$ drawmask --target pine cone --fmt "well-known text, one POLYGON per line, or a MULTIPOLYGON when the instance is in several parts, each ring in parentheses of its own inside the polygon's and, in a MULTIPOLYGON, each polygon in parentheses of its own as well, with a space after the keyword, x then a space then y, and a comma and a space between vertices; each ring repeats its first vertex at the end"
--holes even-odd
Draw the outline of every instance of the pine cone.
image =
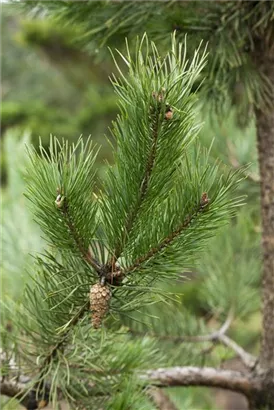
POLYGON ((102 320, 108 311, 110 298, 111 298, 111 291, 106 285, 102 285, 99 283, 94 284, 90 289, 90 309, 92 313, 92 324, 95 329, 99 328, 102 324, 102 320))

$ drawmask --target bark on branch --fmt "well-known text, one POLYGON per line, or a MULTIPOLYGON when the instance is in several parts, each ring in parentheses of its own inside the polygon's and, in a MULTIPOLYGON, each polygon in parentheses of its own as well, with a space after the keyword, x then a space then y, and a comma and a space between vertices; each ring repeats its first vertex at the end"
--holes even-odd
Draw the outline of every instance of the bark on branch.
POLYGON ((183 386, 198 386, 217 387, 238 392, 243 394, 248 397, 255 391, 259 391, 261 387, 259 380, 253 378, 247 373, 242 373, 237 371, 218 369, 207 367, 201 368, 188 366, 190 367, 181 367, 161 368, 154 370, 150 370, 144 373, 140 377, 141 379, 155 386, 160 387, 183 386))
POLYGON ((218 341, 222 343, 226 346, 233 350, 236 354, 241 360, 247 368, 252 369, 254 368, 257 362, 257 358, 247 352, 239 345, 233 340, 224 334, 220 334, 218 338, 218 341))
POLYGON ((36 390, 29 387, 28 384, 32 380, 26 376, 20 376, 19 380, 17 379, 5 379, 3 376, 0 385, 0 394, 12 398, 16 398, 20 403, 23 406, 28 410, 43 409, 48 403, 49 393, 49 389, 47 389, 45 395, 42 397, 41 395, 37 395, 36 390))
MULTIPOLYGON (((201 368, 188 366, 190 367, 182 367, 160 368, 153 370, 149 370, 140 374, 139 375, 140 382, 154 386, 159 388, 179 386, 196 386, 217 387, 241 393, 247 397, 251 397, 262 390, 261 380, 249 373, 244 373, 236 371, 219 369, 208 367, 201 368)), ((10 397, 16 397, 24 405, 32 400, 35 393, 33 390, 28 392, 25 384, 12 380, 2 379, 1 388, 1 393, 10 397)))
POLYGON ((23 406, 27 407, 27 401, 26 397, 25 400, 23 399, 24 393, 23 393, 26 387, 24 383, 17 382, 10 380, 3 380, 2 378, 0 386, 0 391, 1 395, 3 395, 7 396, 11 398, 15 397, 20 401, 23 406))

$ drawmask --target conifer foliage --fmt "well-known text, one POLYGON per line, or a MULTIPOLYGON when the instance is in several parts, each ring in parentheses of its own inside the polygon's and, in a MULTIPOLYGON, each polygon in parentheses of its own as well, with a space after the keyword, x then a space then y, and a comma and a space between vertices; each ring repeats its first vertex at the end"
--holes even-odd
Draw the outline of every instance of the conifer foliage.
MULTIPOLYGON (((69 146, 67 142, 52 138, 49 151, 41 146, 39 152, 29 148, 30 164, 27 171, 27 197, 31 201, 34 217, 49 245, 43 255, 36 256, 36 266, 33 283, 28 285, 22 304, 16 313, 17 333, 6 336, 6 359, 12 355, 20 371, 31 379, 23 396, 19 389, 17 395, 29 410, 45 404, 50 400, 56 408, 61 397, 66 399, 73 408, 125 408, 149 408, 137 374, 140 369, 151 368, 151 361, 157 354, 150 339, 134 340, 123 330, 121 319, 140 307, 164 299, 154 287, 160 281, 171 281, 186 269, 190 267, 218 228, 228 221, 242 200, 233 194, 242 178, 242 171, 226 172, 210 159, 210 155, 199 146, 197 138, 200 127, 196 122, 196 96, 193 92, 193 84, 200 80, 200 74, 205 64, 206 54, 200 49, 196 50, 191 61, 186 60, 186 43, 178 43, 172 38, 171 51, 162 59, 155 46, 145 35, 137 44, 133 55, 128 48, 125 56, 118 51, 114 59, 118 73, 112 76, 113 86, 119 97, 120 113, 113 125, 113 134, 116 144, 115 165, 109 168, 100 188, 96 186, 94 166, 97 150, 89 139, 85 143, 81 137, 76 145, 69 146), (121 67, 122 63, 126 68, 126 74, 121 67)), ((8 360, 4 372, 7 381, 13 376, 8 360)))

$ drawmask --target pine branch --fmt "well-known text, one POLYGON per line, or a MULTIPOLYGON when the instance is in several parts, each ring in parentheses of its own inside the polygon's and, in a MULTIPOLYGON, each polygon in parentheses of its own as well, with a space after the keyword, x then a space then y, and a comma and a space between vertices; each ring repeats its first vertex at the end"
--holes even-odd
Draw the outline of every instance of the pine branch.
MULTIPOLYGON (((37 377, 37 380, 29 394, 32 395, 35 401, 37 396, 41 396, 43 401, 47 405, 49 397, 48 393, 49 389, 45 381, 45 377, 47 373, 49 367, 52 361, 56 356, 59 350, 63 348, 72 329, 79 321, 89 306, 89 301, 87 301, 71 320, 69 324, 69 328, 68 329, 58 343, 53 347, 48 355, 44 359, 39 369, 39 373, 37 377)), ((19 395, 20 397, 20 392, 19 395)), ((38 407, 41 408, 43 407, 38 407)))
POLYGON ((33 205, 36 219, 48 239, 56 248, 76 253, 92 266, 97 273, 101 266, 90 253, 89 246, 97 226, 96 215, 96 203, 92 199, 92 188, 94 177, 93 166, 97 155, 89 138, 85 144, 81 137, 77 143, 70 146, 67 142, 60 142, 55 138, 50 139, 49 154, 41 145, 39 154, 33 148, 29 150, 30 163, 26 173, 27 183, 27 191, 26 195, 33 205), (54 204, 53 197, 57 187, 57 196, 54 204))
POLYGON ((238 392, 243 394, 248 397, 253 391, 258 391, 261 389, 261 385, 260 381, 253 377, 248 373, 244 373, 236 371, 217 369, 209 367, 200 368, 198 367, 181 367, 164 368, 160 368, 155 370, 150 370, 140 375, 140 379, 158 387, 190 386, 198 386, 217 387, 238 392))
POLYGON ((89 265, 93 267, 95 271, 99 274, 101 274, 102 270, 102 266, 100 264, 91 254, 90 249, 85 249, 83 242, 76 229, 69 211, 69 206, 66 200, 66 198, 64 198, 64 202, 62 208, 61 206, 61 211, 64 217, 64 220, 73 239, 75 243, 75 244, 83 258, 89 265))
MULTIPOLYGON (((152 142, 150 151, 148 156, 147 163, 145 170, 144 176, 141 182, 140 188, 140 192, 139 196, 135 205, 132 209, 129 214, 125 225, 123 238, 122 241, 117 244, 112 257, 111 262, 112 270, 115 271, 115 264, 120 256, 123 250, 123 246, 125 246, 125 239, 130 233, 135 221, 139 211, 145 198, 148 188, 149 182, 152 172, 155 161, 156 154, 157 144, 159 133, 159 126, 160 116, 161 110, 156 108, 156 113, 151 117, 152 121, 152 142)), ((151 107, 152 111, 154 109, 151 107)))
POLYGON ((55 357, 58 350, 59 349, 63 346, 66 341, 70 331, 78 322, 82 317, 84 313, 87 309, 89 306, 89 301, 87 301, 71 320, 69 324, 69 328, 59 342, 55 345, 51 351, 46 357, 44 360, 40 371, 43 372, 45 367, 49 364, 51 360, 55 357))
MULTIPOLYGON (((29 353, 39 358, 38 364, 31 369, 33 377, 31 388, 35 395, 44 397, 46 390, 46 381, 51 380, 50 400, 57 403, 59 390, 76 400, 91 400, 97 389, 112 395, 111 365, 107 368, 105 354, 113 355, 112 350, 105 349, 108 343, 116 348, 114 366, 120 370, 120 377, 136 371, 145 356, 146 346, 136 347, 136 361, 132 360, 134 350, 130 343, 121 349, 120 358, 115 343, 111 340, 102 339, 98 351, 89 346, 92 336, 83 322, 73 330, 88 307, 87 288, 94 276, 92 271, 85 266, 83 276, 77 267, 83 265, 83 258, 102 279, 113 284, 113 278, 117 277, 117 285, 124 275, 133 271, 154 257, 161 256, 167 248, 178 254, 178 264, 172 254, 162 265, 162 270, 179 271, 179 262, 190 263, 188 256, 200 249, 204 240, 219 226, 238 204, 237 200, 227 199, 226 194, 236 188, 238 181, 233 180, 236 173, 217 178, 218 167, 208 165, 208 154, 201 156, 200 150, 193 149, 192 165, 186 150, 198 133, 193 106, 192 84, 203 68, 205 55, 200 60, 196 51, 193 60, 189 65, 185 62, 182 43, 177 49, 175 38, 172 42, 172 52, 161 62, 155 46, 151 45, 152 58, 140 52, 145 36, 138 48, 138 61, 131 66, 132 58, 122 58, 130 68, 130 80, 125 79, 123 85, 117 81, 115 87, 121 98, 121 114, 114 128, 117 139, 117 170, 109 170, 105 189, 100 201, 92 201, 91 181, 95 178, 91 168, 96 158, 92 151, 81 142, 70 148, 67 143, 59 144, 56 139, 51 141, 50 154, 41 147, 40 155, 34 151, 31 156, 31 166, 28 174, 29 182, 28 194, 34 205, 36 218, 51 244, 58 250, 64 265, 53 256, 50 262, 41 261, 42 271, 35 289, 28 288, 24 313, 30 313, 30 323, 22 324, 34 347, 29 353), (93 383, 92 369, 100 368, 100 362, 105 371, 96 387, 92 390, 88 382, 93 383), (82 368, 70 373, 70 365, 74 361, 91 367, 89 381, 86 373, 82 379, 82 368), (162 89, 166 87, 170 106, 167 117, 165 112, 167 101, 152 91, 162 89), (106 252, 115 249, 111 266, 106 263, 106 252), (121 265, 125 262, 125 270, 121 270, 114 264, 123 251, 121 265), (201 189, 210 191, 211 203, 206 192, 201 195, 201 189), (92 238, 99 242, 98 253, 92 238), (60 188, 54 205, 56 186, 60 188), (185 243, 183 252, 180 245, 185 243), (80 155, 75 153, 80 147, 80 155), (73 337, 74 343, 68 344, 73 337)), ((141 295, 149 290, 149 286, 142 288, 142 278, 134 283, 134 274, 132 279, 118 288, 111 307, 114 312, 140 305, 143 300, 141 295)), ((151 271, 157 268, 157 261, 153 260, 151 271)), ((93 295, 91 304, 100 302, 93 295)))
POLYGON ((183 231, 189 227, 191 223, 200 213, 204 211, 208 204, 208 199, 206 193, 204 193, 201 199, 201 201, 197 208, 190 214, 180 226, 160 243, 156 247, 152 248, 144 255, 139 258, 123 271, 124 274, 128 274, 133 272, 134 270, 138 268, 150 259, 158 254, 165 248, 173 242, 183 231))
POLYGON ((1 394, 5 395, 9 397, 13 397, 20 401, 20 403, 28 409, 42 408, 46 406, 49 400, 49 396, 50 388, 45 379, 51 361, 56 357, 58 350, 63 348, 67 340, 69 334, 72 329, 79 321, 89 306, 89 301, 87 301, 71 320, 69 326, 69 328, 60 340, 51 350, 47 356, 43 360, 39 368, 38 374, 35 378, 35 380, 28 376, 17 374, 19 372, 19 368, 15 362, 13 363, 12 370, 17 370, 16 375, 11 380, 2 375, 1 384, 1 394))
MULTIPOLYGON (((50 402, 53 408, 57 408, 59 400, 73 401, 81 406, 86 404, 88 408, 92 407, 93 400, 99 399, 103 401, 108 400, 122 393, 125 385, 134 390, 142 391, 144 387, 135 382, 136 365, 142 368, 149 363, 152 358, 152 352, 149 346, 153 344, 148 341, 133 343, 127 336, 125 344, 124 334, 121 334, 121 339, 115 332, 115 339, 111 341, 108 336, 102 346, 100 334, 94 334, 99 346, 94 343, 94 339, 90 338, 90 332, 82 331, 80 326, 73 335, 73 341, 66 351, 59 352, 55 363, 51 362, 51 366, 44 378, 45 384, 42 379, 39 386, 37 382, 38 377, 35 373, 35 369, 31 370, 26 366, 23 367, 19 356, 17 364, 14 358, 9 356, 5 375, 1 380, 6 382, 4 393, 21 401, 26 398, 25 403, 30 403, 33 397, 36 401, 31 405, 26 406, 28 410, 38 409, 38 403, 50 402), (133 376, 134 382, 129 383, 133 376), (74 334, 80 331, 76 338, 74 334), (55 378, 59 376, 59 383, 55 378), (80 342, 83 335, 84 341, 80 342)), ((1 356, 7 362, 5 352, 1 356)))

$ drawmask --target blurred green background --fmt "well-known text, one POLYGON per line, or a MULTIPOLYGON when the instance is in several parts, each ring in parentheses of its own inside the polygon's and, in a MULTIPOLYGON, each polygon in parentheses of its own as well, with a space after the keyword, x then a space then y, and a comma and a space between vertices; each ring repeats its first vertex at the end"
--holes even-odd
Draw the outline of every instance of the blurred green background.
MULTIPOLYGON (((51 134, 72 141, 83 135, 85 139, 89 134, 102 147, 96 163, 102 176, 107 162, 112 162, 111 133, 109 129, 118 112, 116 96, 113 92, 109 77, 115 68, 106 46, 99 48, 92 44, 92 53, 79 48, 75 41, 77 37, 77 27, 57 25, 45 18, 31 19, 15 5, 3 4, 2 9, 2 53, 1 162, 1 203, 3 212, 2 225, 2 298, 21 298, 24 281, 30 280, 27 274, 31 269, 32 254, 43 249, 44 243, 28 209, 24 196, 24 168, 27 162, 24 145, 31 142, 37 147, 40 137, 44 145, 48 142, 51 134)), ((240 313, 231 330, 231 336, 252 352, 257 353, 260 333, 259 290, 260 257, 259 246, 260 235, 258 170, 254 126, 252 122, 245 128, 241 128, 233 112, 225 118, 214 117, 205 109, 199 111, 199 118, 204 124, 200 134, 200 141, 208 148, 213 142, 211 155, 234 168, 248 163, 247 179, 241 184, 241 193, 247 195, 247 204, 230 227, 222 232, 209 249, 197 270, 186 283, 176 283, 173 290, 182 292, 182 302, 192 314, 203 318, 209 317, 214 326, 214 316, 210 312, 220 310, 226 312, 227 295, 222 295, 213 285, 214 280, 207 282, 207 272, 219 272, 232 299, 236 288, 241 288, 242 294, 237 295, 240 313), (247 304, 245 292, 250 295, 247 304)), ((170 394, 181 409, 244 409, 242 399, 221 392, 198 389, 172 389, 170 394)), ((216 360, 226 363, 232 357, 225 348, 219 347, 214 352, 216 360)))

